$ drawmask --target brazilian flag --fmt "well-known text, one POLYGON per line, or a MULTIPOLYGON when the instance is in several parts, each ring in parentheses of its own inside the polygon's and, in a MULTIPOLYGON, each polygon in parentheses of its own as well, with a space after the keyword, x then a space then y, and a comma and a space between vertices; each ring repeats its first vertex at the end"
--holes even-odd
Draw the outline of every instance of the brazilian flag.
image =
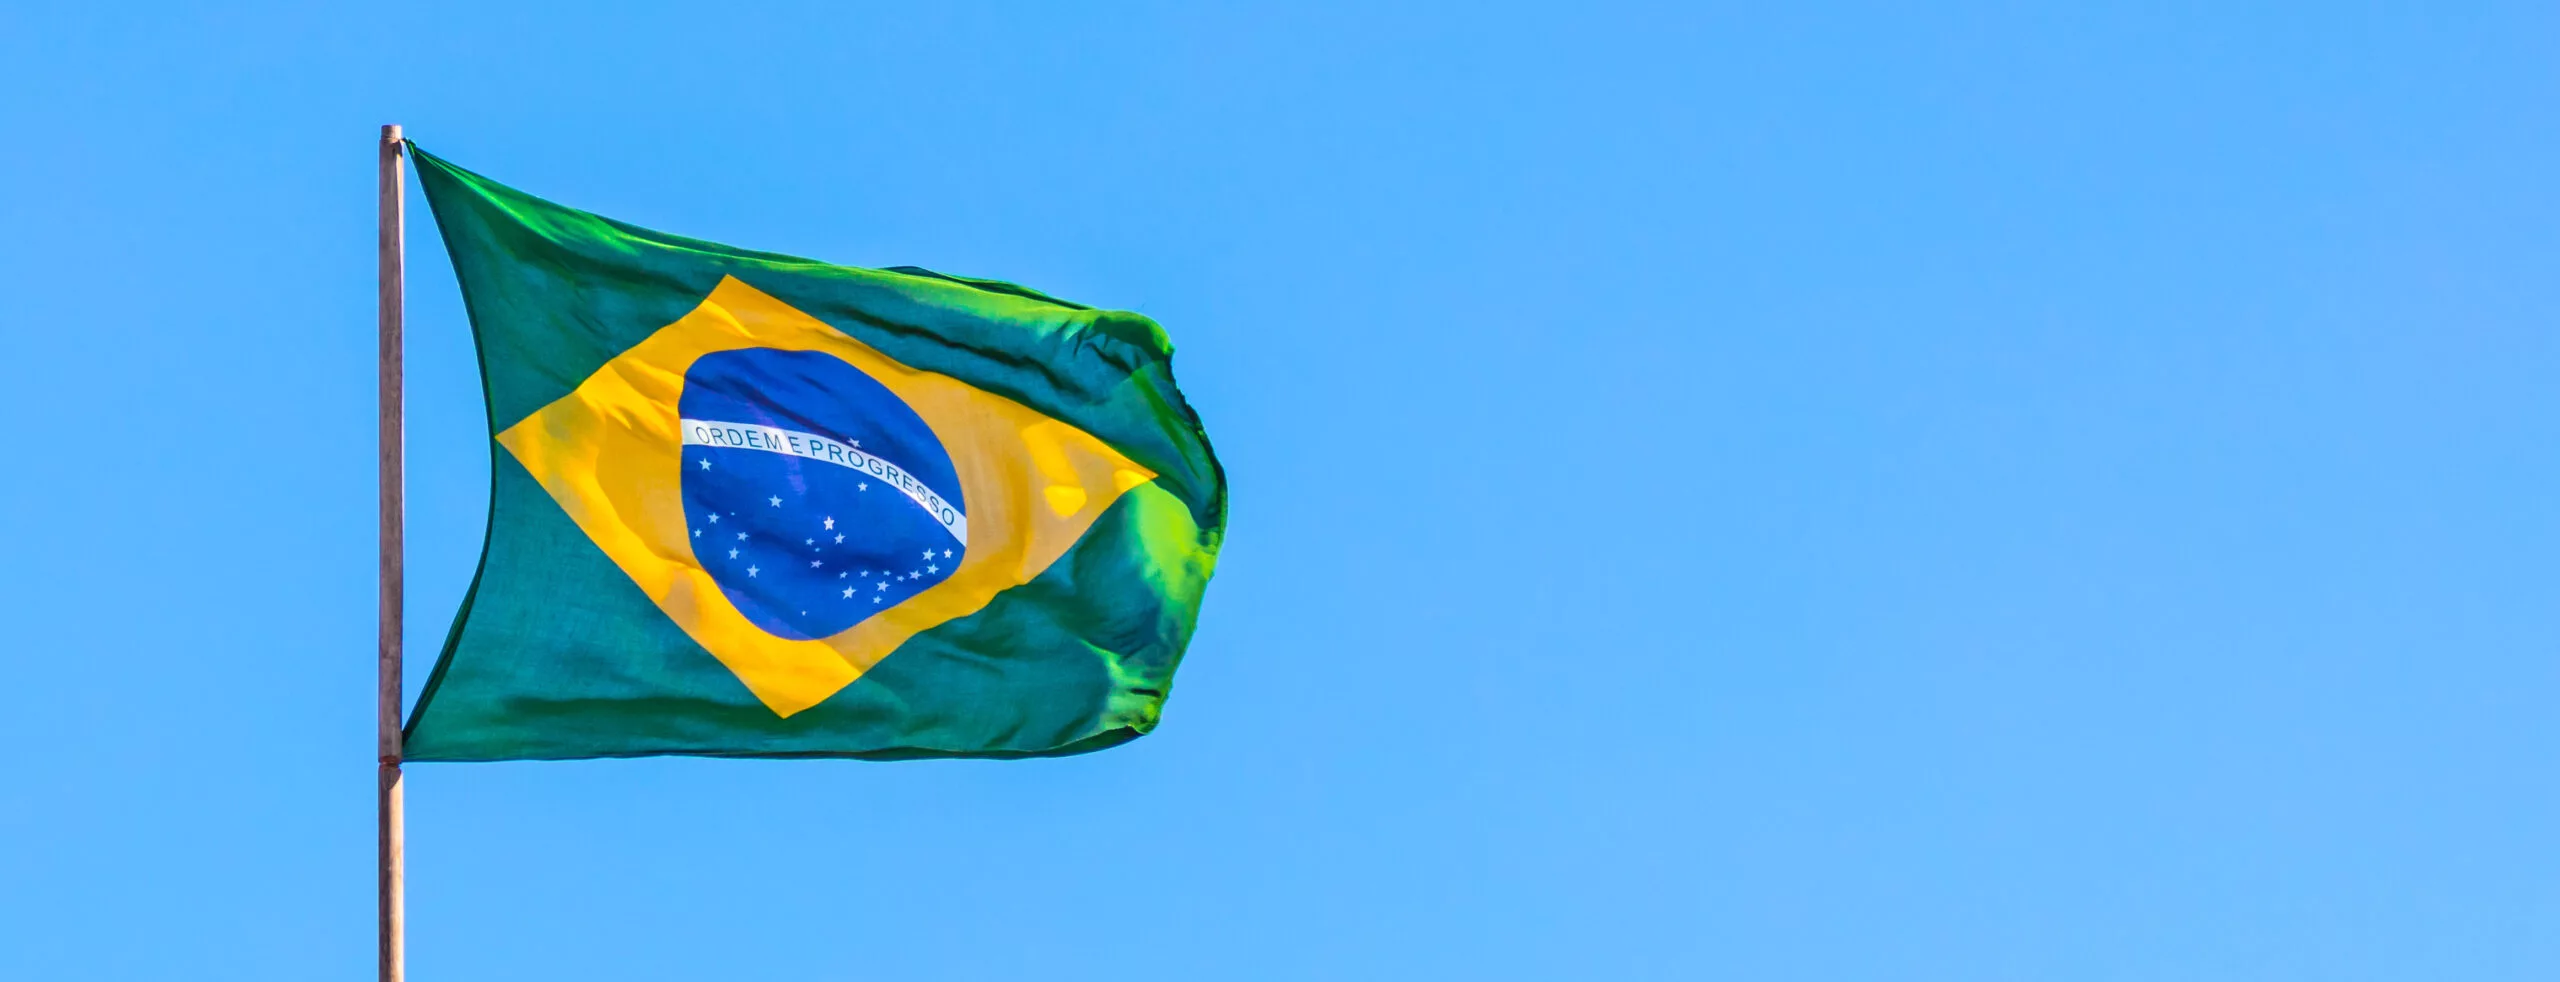
POLYGON ((406 730, 407 759, 457 761, 643 756, 1020 757, 1083 753, 1131 740, 1155 726, 1194 624, 1225 528, 1225 480, 1198 418, 1173 382, 1167 335, 1144 316, 1081 306, 1011 284, 910 268, 849 268, 667 235, 557 205, 459 168, 412 145, 408 149, 457 273, 477 343, 492 442, 493 499, 481 565, 406 730))

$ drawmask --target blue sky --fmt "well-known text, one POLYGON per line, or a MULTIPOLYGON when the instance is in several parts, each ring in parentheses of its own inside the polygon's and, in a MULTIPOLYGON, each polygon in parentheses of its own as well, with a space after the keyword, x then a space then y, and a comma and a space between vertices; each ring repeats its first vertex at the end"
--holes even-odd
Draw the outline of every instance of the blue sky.
MULTIPOLYGON (((415 767, 410 780, 412 975, 428 979, 980 978, 2545 979, 2560 975, 2556 465, 2560 231, 2560 25, 2544 4, 2133 4, 1226 7, 478 4, 0 7, 0 405, 15 435, 1 479, 0 977, 359 979, 372 959, 372 157, 375 126, 398 121, 435 152, 541 195, 649 226, 766 250, 996 277, 1158 318, 1234 481, 1233 530, 1160 731, 1102 755, 1026 764, 640 761, 415 767)), ((411 232, 411 645, 433 651, 478 551, 488 458, 470 349, 448 268, 424 225, 411 232)))

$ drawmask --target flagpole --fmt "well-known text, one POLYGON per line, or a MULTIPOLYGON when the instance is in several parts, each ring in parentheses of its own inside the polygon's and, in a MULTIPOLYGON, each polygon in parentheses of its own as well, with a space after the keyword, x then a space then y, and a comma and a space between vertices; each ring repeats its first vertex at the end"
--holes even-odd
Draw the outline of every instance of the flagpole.
POLYGON ((378 150, 378 480, 379 509, 378 648, 378 899, 379 977, 382 982, 400 982, 405 978, 404 827, 401 764, 404 519, 403 324, 404 200, 401 126, 383 125, 378 150))

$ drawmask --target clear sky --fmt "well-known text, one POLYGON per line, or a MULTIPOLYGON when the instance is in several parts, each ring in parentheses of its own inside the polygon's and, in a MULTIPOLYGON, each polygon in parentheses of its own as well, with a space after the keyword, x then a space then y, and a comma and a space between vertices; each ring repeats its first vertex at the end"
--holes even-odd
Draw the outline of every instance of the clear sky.
MULTIPOLYGON (((1163 727, 1135 745, 1076 759, 1012 763, 634 761, 414 767, 410 781, 411 969, 418 980, 1631 978, 2050 980, 2560 978, 2560 623, 2553 369, 2560 366, 2560 22, 2548 4, 1371 5, 775 5, 506 3, 266 6, 0 5, 0 407, 11 435, 0 481, 0 978, 365 979, 373 956, 373 145, 384 121, 462 164, 559 201, 664 230, 857 265, 924 264, 1157 317, 1233 480, 1233 528, 1163 727)), ((449 268, 412 199, 411 645, 432 652, 477 557, 489 465, 470 347, 449 268)))

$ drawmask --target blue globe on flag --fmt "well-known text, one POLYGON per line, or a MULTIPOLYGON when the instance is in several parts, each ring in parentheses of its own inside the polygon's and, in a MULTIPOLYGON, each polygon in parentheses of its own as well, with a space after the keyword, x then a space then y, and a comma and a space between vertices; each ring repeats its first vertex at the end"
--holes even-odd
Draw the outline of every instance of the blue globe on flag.
POLYGON ((679 405, 683 442, 681 486, 693 556, 747 621, 775 636, 803 641, 836 635, 948 578, 967 554, 966 507, 950 455, 925 421, 883 385, 844 360, 823 352, 744 347, 705 354, 688 368, 679 405))

